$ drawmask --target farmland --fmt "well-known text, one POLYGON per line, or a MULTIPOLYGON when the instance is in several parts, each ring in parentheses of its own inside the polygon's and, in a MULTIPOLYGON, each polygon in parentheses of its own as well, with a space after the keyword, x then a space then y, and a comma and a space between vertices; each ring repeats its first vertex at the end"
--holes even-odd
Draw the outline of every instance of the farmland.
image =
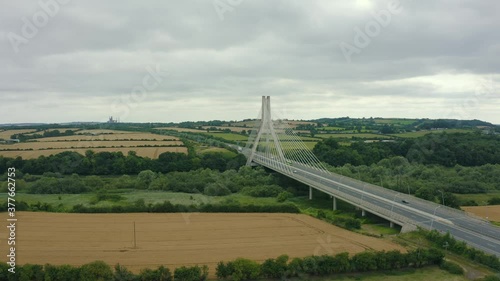
POLYGON ((467 129, 444 129, 442 130, 425 130, 413 132, 408 132, 395 134, 391 134, 391 136, 399 137, 404 138, 416 138, 421 137, 428 134, 437 134, 446 132, 447 133, 468 133, 473 132, 473 130, 467 129))
POLYGON ((187 147, 134 147, 114 148, 110 147, 108 148, 102 148, 68 149, 61 149, 39 150, 15 151, 0 151, 0 155, 6 157, 15 158, 19 156, 25 159, 32 159, 37 158, 41 156, 46 156, 53 155, 67 151, 73 151, 78 153, 84 155, 87 150, 91 150, 97 153, 100 152, 122 152, 125 156, 130 151, 135 151, 137 155, 142 157, 157 158, 161 154, 166 152, 170 152, 187 153, 187 147))
POLYGON ((83 130, 78 132, 74 135, 39 138, 20 143, 0 145, 0 155, 14 158, 20 156, 26 159, 32 159, 41 156, 47 156, 57 154, 66 151, 74 151, 83 154, 90 149, 96 152, 121 152, 126 155, 130 151, 135 151, 138 156, 153 158, 157 158, 161 153, 168 152, 174 152, 187 153, 187 149, 179 138, 171 136, 159 135, 143 132, 133 132, 114 130, 83 130))
POLYGON ((467 212, 473 213, 475 215, 486 219, 486 218, 491 221, 500 222, 500 205, 489 205, 487 206, 478 206, 462 207, 462 210, 463 209, 467 212))
MULTIPOLYGON (((282 214, 156 214, 68 214, 19 212, 17 218, 23 223, 19 225, 18 234, 19 243, 17 250, 19 263, 46 264, 44 263, 81 265, 98 259, 112 265, 119 263, 136 273, 142 268, 164 265, 172 269, 183 265, 205 264, 209 266, 212 274, 217 263, 222 260, 227 261, 243 256, 261 262, 268 258, 273 258, 281 254, 287 254, 292 257, 301 257, 317 254, 328 254, 344 252, 357 253, 368 249, 379 250, 404 249, 399 245, 380 239, 356 234, 304 215, 282 214), (133 222, 136 223, 137 248, 133 248, 133 222)), ((2 242, 1 251, 7 253, 7 244, 2 242)), ((7 235, 6 230, 2 230, 1 237, 7 235)))
POLYGON ((23 134, 30 133, 36 131, 35 129, 20 129, 16 130, 0 130, 0 139, 10 139, 12 135, 17 134, 23 134))

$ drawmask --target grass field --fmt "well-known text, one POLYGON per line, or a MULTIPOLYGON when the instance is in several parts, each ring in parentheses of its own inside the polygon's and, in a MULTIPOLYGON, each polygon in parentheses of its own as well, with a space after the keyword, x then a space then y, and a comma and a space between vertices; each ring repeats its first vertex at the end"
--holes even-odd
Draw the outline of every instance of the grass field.
POLYGON ((500 190, 496 192, 481 193, 475 194, 454 194, 460 201, 464 202, 469 200, 473 200, 474 201, 479 205, 487 205, 488 200, 492 198, 493 197, 500 197, 500 190))
POLYGON ((355 138, 374 139, 391 139, 392 137, 385 135, 366 133, 347 134, 343 134, 339 133, 340 134, 318 134, 314 135, 317 137, 324 138, 330 138, 328 137, 337 138, 348 138, 350 139, 354 137, 355 138))
POLYGON ((427 267, 422 269, 412 269, 400 270, 391 272, 375 273, 353 274, 348 274, 332 277, 334 278, 322 278, 312 279, 309 281, 331 281, 335 280, 346 281, 354 281, 352 280, 361 281, 432 281, 464 281, 469 280, 465 276, 455 275, 449 273, 436 267, 427 267))
POLYGON ((375 118, 374 121, 375 123, 382 124, 392 124, 409 125, 414 123, 418 120, 414 119, 409 119, 391 118, 385 119, 375 118))
MULTIPOLYGON (((370 249, 381 250, 404 249, 395 243, 350 232, 306 215, 288 214, 215 214, 197 213, 153 214, 149 213, 121 214, 82 214, 17 212, 17 218, 20 223, 16 231, 18 241, 22 241, 16 248, 17 263, 22 264, 30 263, 37 264, 64 264, 79 265, 96 260, 102 260, 111 265, 118 263, 137 273, 142 268, 164 265, 172 269, 184 265, 209 265, 212 277, 217 263, 243 257, 261 262, 268 258, 274 258, 282 254, 287 254, 291 257, 302 257, 315 254, 333 254, 343 252, 356 253, 370 249), (134 221, 136 226, 137 247, 134 247, 134 236, 133 227, 134 221)), ((0 248, 1 252, 7 252, 7 243, 1 243, 0 248)), ((7 228, 0 230, 0 237, 7 236, 7 228)))
MULTIPOLYGON (((120 203, 132 203, 139 199, 143 199, 146 204, 152 204, 161 203, 165 201, 169 201, 174 204, 179 204, 186 205, 206 203, 216 203, 223 200, 221 197, 212 197, 199 194, 177 193, 172 192, 154 191, 124 190, 119 189, 121 190, 112 190, 111 193, 121 195, 125 199, 120 203)), ((74 205, 81 204, 88 206, 95 195, 91 193, 77 194, 34 194, 18 193, 16 198, 20 201, 23 201, 29 204, 34 204, 38 202, 52 204, 50 205, 57 206, 60 204, 68 212, 74 205)), ((94 205, 98 207, 103 206, 110 206, 118 203, 107 201, 101 201, 94 205)), ((5 197, 5 194, 2 194, 0 198, 5 197)))
POLYGON ((318 128, 321 130, 330 131, 341 131, 345 130, 345 129, 341 127, 325 126, 326 127, 322 127, 318 128))
POLYGON ((451 133, 466 133, 473 132, 473 130, 467 129, 445 129, 443 130, 426 130, 413 132, 409 132, 396 134, 391 134, 391 136, 399 137, 404 138, 417 138, 431 133, 433 134, 444 133, 442 132, 451 133))
POLYGON ((229 133, 215 132, 212 132, 208 133, 203 133, 214 137, 224 138, 223 139, 231 141, 247 141, 248 137, 240 134, 229 133))
POLYGON ((199 146, 196 150, 197 152, 202 154, 209 153, 221 153, 230 158, 235 157, 237 154, 224 148, 214 147, 203 147, 199 146))

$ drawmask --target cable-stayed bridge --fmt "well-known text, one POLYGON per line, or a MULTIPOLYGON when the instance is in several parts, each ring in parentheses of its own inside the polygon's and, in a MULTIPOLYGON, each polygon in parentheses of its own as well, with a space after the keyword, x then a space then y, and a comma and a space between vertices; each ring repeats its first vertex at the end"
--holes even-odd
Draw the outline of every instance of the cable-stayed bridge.
POLYGON ((285 120, 273 120, 271 113, 270 97, 262 96, 262 107, 254 129, 251 133, 246 147, 241 150, 247 156, 247 165, 261 165, 305 184, 309 186, 309 196, 312 200, 312 190, 316 189, 330 195, 332 199, 332 208, 336 210, 337 200, 342 200, 359 208, 363 216, 369 212, 388 220, 392 227, 394 223, 402 226, 402 232, 414 230, 418 227, 426 229, 435 229, 442 232, 448 232, 457 239, 465 242, 471 246, 500 257, 500 228, 493 225, 486 221, 459 210, 451 208, 395 191, 330 172, 305 145, 297 134, 285 120))

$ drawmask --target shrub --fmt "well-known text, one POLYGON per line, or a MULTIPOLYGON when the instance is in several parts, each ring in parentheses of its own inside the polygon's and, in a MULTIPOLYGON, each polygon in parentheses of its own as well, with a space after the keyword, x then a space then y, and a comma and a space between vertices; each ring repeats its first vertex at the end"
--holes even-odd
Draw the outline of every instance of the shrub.
POLYGON ((79 280, 84 281, 108 281, 113 279, 113 273, 111 267, 103 261, 96 261, 83 265, 80 270, 80 276, 79 280))
POLYGON ((461 267, 457 264, 452 262, 446 261, 441 264, 440 268, 452 274, 462 275, 464 272, 463 268, 461 267))
POLYGON ((208 267, 206 266, 200 267, 196 265, 197 266, 187 267, 183 266, 175 269, 174 273, 174 277, 176 281, 201 281, 206 280, 206 279, 208 275, 208 267))
POLYGON ((277 198, 276 196, 278 202, 283 202, 287 200, 288 199, 293 197, 293 194, 292 193, 287 191, 282 191, 284 192, 280 192, 277 196, 277 198))
POLYGON ((259 277, 260 273, 260 266, 257 262, 250 260, 242 258, 239 258, 232 262, 233 269, 232 280, 236 281, 257 279, 259 277))

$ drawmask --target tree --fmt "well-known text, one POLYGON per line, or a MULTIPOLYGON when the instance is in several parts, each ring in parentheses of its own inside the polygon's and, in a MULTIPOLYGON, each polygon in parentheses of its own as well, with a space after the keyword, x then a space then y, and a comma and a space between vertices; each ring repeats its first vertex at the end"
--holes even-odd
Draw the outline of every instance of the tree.
POLYGON ((96 261, 83 265, 80 270, 80 276, 79 280, 84 281, 108 281, 113 279, 113 272, 109 265, 102 261, 96 261))
POLYGON ((154 172, 150 170, 144 170, 139 173, 137 178, 138 182, 138 188, 143 189, 148 189, 152 181, 157 178, 157 174, 154 172))
POLYGON ((114 281, 132 281, 136 280, 136 276, 133 273, 126 269, 126 267, 119 265, 121 264, 116 264, 114 268, 115 269, 114 276, 114 281))
POLYGON ((257 262, 250 260, 242 258, 239 258, 232 262, 233 269, 232 280, 237 281, 239 281, 258 278, 260 274, 260 266, 257 262))
MULTIPOLYGON (((172 281, 173 279, 172 275, 169 269, 163 266, 159 266, 158 269, 154 270, 150 269, 145 269, 141 270, 139 277, 141 281, 172 281)), ((179 279, 181 278, 180 276, 178 280, 185 280, 183 279, 179 279)), ((200 280, 199 278, 197 281, 200 280)), ((176 279, 177 281, 177 276, 176 279)), ((194 280, 196 279, 191 279, 194 280)))
POLYGON ((19 269, 19 281, 43 281, 45 273, 44 274, 43 266, 40 265, 26 264, 19 269))
POLYGON ((176 281, 201 281, 206 280, 206 279, 208 275, 208 269, 206 266, 202 267, 200 267, 196 265, 196 266, 191 267, 187 267, 183 266, 175 269, 174 273, 174 277, 176 281))

